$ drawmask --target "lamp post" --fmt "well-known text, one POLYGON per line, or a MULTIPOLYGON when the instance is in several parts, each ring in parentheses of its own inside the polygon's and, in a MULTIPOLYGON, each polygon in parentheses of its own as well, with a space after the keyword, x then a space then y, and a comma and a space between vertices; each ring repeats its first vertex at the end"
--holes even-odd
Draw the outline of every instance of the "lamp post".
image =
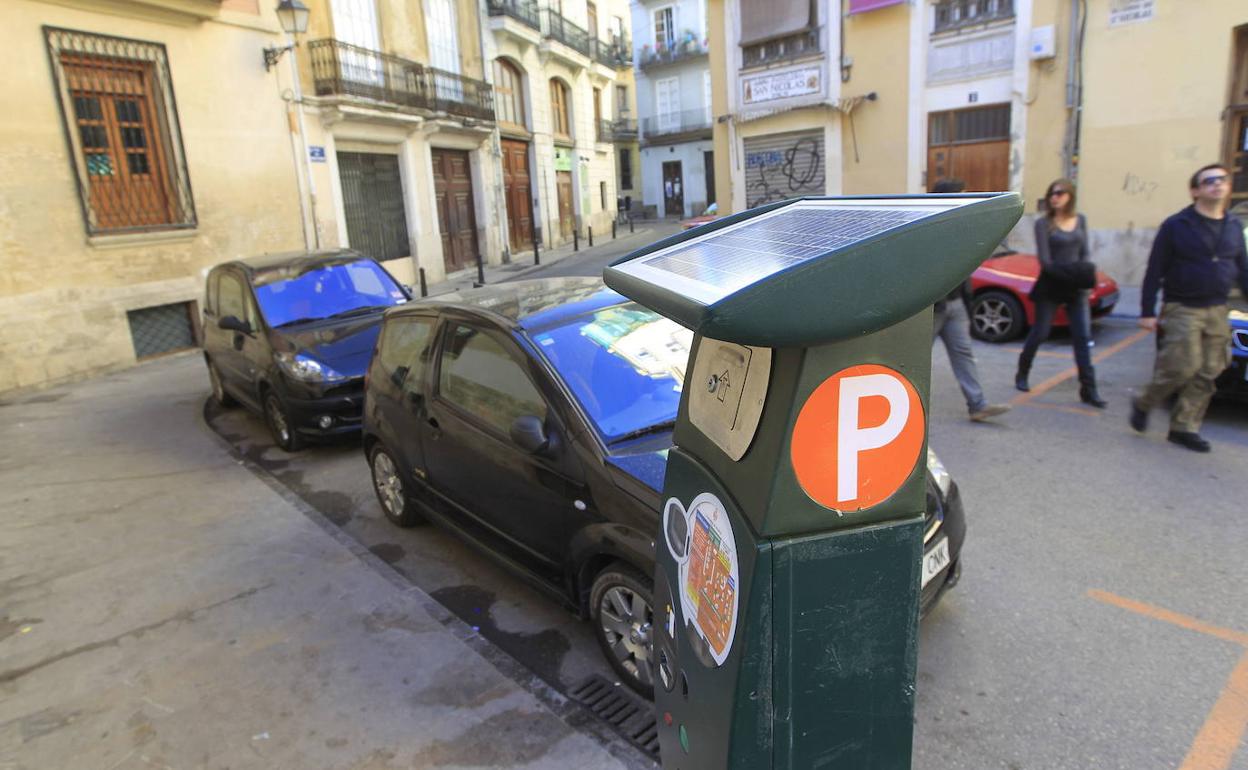
MULTIPOLYGON (((302 105, 302 94, 300 76, 296 59, 292 56, 289 60, 292 84, 291 93, 295 108, 299 135, 299 141, 297 146, 292 136, 292 151, 295 156, 297 181, 301 183, 299 201, 305 249, 320 248, 320 237, 316 214, 316 188, 309 162, 305 123, 302 105), (308 194, 306 199, 301 186, 306 180, 308 194), (308 233, 308 221, 311 220, 311 238, 308 233)), ((286 52, 296 48, 294 36, 306 32, 308 26, 309 8, 300 0, 279 0, 275 13, 288 42, 285 46, 265 48, 263 53, 266 71, 271 70, 286 52)))

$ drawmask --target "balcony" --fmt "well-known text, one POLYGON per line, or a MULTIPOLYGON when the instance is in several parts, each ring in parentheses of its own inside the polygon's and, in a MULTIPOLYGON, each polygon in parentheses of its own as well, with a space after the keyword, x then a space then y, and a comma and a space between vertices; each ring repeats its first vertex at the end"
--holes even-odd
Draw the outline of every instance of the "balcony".
POLYGON ((708 47, 706 41, 700 41, 691 35, 680 41, 670 44, 660 44, 653 48, 648 45, 643 46, 640 57, 639 66, 642 71, 706 57, 708 53, 708 47))
POLYGON ((712 123, 709 110, 702 108, 644 118, 642 122, 642 137, 645 143, 652 144, 660 140, 667 142, 698 138, 710 138, 712 123))
POLYGON ((332 39, 310 41, 308 48, 311 61, 315 91, 318 96, 348 96, 372 100, 394 106, 443 112, 493 122, 494 116, 492 88, 485 82, 429 67, 414 61, 355 46, 332 39))
POLYGON ((943 0, 935 5, 935 16, 934 33, 940 33, 975 25, 1015 18, 1013 0, 943 0))
POLYGON ((610 42, 597 39, 591 39, 591 58, 607 67, 615 69, 629 69, 632 65, 632 54, 631 43, 626 37, 616 36, 610 42))
POLYGON ((591 41, 588 31, 568 20, 555 10, 545 8, 542 18, 542 30, 543 37, 554 40, 587 57, 591 56, 591 41))
POLYGON ((505 16, 514 19, 535 30, 541 31, 540 10, 535 0, 487 0, 487 7, 488 15, 492 17, 505 16))
POLYGON ((638 125, 636 120, 624 118, 611 121, 611 134, 615 141, 625 141, 636 140, 638 135, 638 125))
POLYGON ((743 69, 793 60, 815 54, 821 51, 820 27, 813 27, 790 35, 742 47, 742 65, 743 69))

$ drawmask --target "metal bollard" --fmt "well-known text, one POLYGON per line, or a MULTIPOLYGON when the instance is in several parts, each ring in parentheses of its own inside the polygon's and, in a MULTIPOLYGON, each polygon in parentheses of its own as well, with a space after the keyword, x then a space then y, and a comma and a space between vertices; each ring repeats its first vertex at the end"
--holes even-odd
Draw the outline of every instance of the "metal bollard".
POLYGON ((535 235, 533 240, 534 258, 534 265, 540 265, 540 242, 539 238, 535 235))
POLYGON ((612 239, 615 239, 617 236, 617 223, 614 219, 612 222, 612 239))
POLYGON ((587 226, 588 240, 588 247, 593 247, 593 237, 592 226, 587 226))
POLYGON ((631 235, 634 231, 634 226, 633 219, 630 214, 629 221, 629 231, 631 235))
POLYGON ((579 251, 579 230, 574 228, 574 252, 579 251))
POLYGON ((426 276, 425 270, 423 267, 418 269, 419 276, 420 296, 423 297, 427 297, 428 295, 426 276))

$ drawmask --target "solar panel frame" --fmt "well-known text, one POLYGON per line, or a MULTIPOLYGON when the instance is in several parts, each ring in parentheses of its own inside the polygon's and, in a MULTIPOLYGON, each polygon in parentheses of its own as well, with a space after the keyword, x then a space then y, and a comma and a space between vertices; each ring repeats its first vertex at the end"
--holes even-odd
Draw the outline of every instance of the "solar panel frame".
POLYGON ((890 231, 981 200, 977 197, 932 197, 921 198, 799 199, 766 212, 615 265, 613 269, 642 281, 662 286, 702 305, 712 305, 734 294, 789 270, 890 231), (817 214, 834 214, 854 215, 842 217, 837 230, 813 230, 819 223, 817 214), (803 232, 777 231, 767 226, 795 220, 807 227, 803 232), (893 217, 882 227, 862 227, 882 213, 903 215, 893 217), (742 263, 750 259, 763 260, 767 269, 748 271, 742 263), (689 259, 690 253, 702 259, 689 259))

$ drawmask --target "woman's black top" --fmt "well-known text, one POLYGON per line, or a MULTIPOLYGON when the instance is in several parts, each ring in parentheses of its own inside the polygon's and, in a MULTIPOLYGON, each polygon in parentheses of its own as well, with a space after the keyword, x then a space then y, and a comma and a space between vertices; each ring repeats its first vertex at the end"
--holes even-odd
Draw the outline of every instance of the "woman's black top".
POLYGON ((1076 301, 1079 297, 1080 290, 1090 288, 1095 282, 1095 267, 1089 260, 1086 218, 1079 213, 1074 230, 1068 232, 1056 226, 1053 220, 1046 216, 1038 218, 1035 223, 1036 246, 1042 272, 1030 295, 1033 300, 1062 303, 1076 301))

